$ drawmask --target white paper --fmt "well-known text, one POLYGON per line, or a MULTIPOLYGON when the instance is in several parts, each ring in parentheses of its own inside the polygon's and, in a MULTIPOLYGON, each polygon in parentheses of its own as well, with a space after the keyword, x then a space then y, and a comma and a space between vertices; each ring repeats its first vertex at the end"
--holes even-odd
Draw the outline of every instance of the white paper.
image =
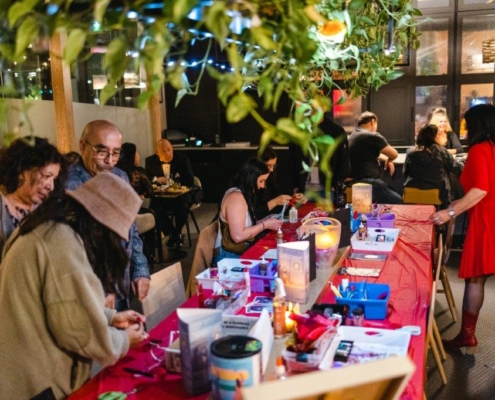
POLYGON ((262 369, 264 375, 268 362, 273 345, 274 341, 274 335, 268 312, 264 309, 261 314, 257 323, 253 327, 249 333, 249 336, 256 338, 262 342, 262 369))
POLYGON ((277 258, 277 250, 276 248, 274 249, 270 249, 265 252, 262 257, 262 258, 264 257, 266 259, 276 260, 277 258))
POLYGON ((253 326, 257 323, 258 318, 251 317, 240 315, 223 315, 222 320, 222 336, 237 335, 241 335, 245 336, 248 335, 253 326))

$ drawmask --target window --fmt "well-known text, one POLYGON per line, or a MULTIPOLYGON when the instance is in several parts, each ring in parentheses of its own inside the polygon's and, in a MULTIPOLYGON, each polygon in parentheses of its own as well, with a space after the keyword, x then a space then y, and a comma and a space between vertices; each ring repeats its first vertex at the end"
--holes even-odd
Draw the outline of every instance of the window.
POLYGON ((467 16, 462 19, 461 32, 461 74, 490 73, 494 73, 494 63, 488 63, 484 64, 482 61, 482 41, 495 37, 495 15, 480 15, 476 16, 467 16))
POLYGON ((438 19, 428 19, 423 21, 418 27, 421 32, 421 45, 416 53, 416 76, 444 75, 448 75, 449 55, 449 43, 448 36, 449 32, 448 28, 449 18, 440 18, 438 19))
POLYGON ((417 134, 418 130, 428 122, 429 113, 434 109, 438 107, 443 107, 447 108, 447 85, 441 85, 437 86, 420 86, 416 87, 415 104, 415 134, 417 134))

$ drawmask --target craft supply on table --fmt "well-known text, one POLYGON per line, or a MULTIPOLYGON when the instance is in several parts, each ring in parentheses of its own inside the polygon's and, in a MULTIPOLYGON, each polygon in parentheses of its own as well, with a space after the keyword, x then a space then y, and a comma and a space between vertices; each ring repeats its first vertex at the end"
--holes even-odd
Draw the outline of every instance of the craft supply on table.
POLYGON ((290 208, 289 215, 289 222, 292 223, 297 223, 298 219, 298 213, 297 209, 293 206, 290 208))
POLYGON ((275 296, 273 299, 273 320, 274 334, 275 338, 280 338, 286 336, 286 310, 287 306, 286 301, 286 295, 284 285, 282 279, 276 278, 275 282, 276 288, 275 296))
POLYGON ((345 274, 353 276, 372 277, 377 277, 381 274, 381 269, 377 268, 367 268, 345 267, 341 267, 338 271, 339 276, 340 275, 345 275, 345 274))
POLYGON ((288 375, 285 366, 283 362, 283 357, 277 357, 276 364, 273 375, 273 380, 284 380, 288 378, 288 375))

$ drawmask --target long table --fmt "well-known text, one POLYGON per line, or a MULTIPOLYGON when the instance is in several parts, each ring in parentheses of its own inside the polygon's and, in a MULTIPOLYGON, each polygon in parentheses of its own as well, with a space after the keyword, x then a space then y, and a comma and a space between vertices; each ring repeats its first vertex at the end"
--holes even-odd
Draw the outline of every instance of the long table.
MULTIPOLYGON (((434 230, 428 219, 429 215, 434 212, 433 206, 400 205, 391 207, 391 211, 396 215, 396 226, 401 228, 397 244, 384 262, 374 262, 383 270, 378 278, 367 278, 368 282, 388 283, 391 288, 388 317, 383 321, 374 322, 368 321, 369 326, 393 328, 408 325, 417 325, 421 327, 421 335, 412 337, 410 347, 410 355, 417 368, 401 399, 422 399, 423 395, 427 316, 432 284, 432 247, 434 243, 434 230)), ((156 375, 152 378, 134 375, 124 371, 124 367, 147 369, 155 364, 150 352, 151 345, 147 344, 131 351, 113 366, 106 368, 73 394, 69 399, 96 399, 102 392, 113 391, 128 392, 136 388, 140 389, 132 398, 145 400, 158 399, 205 399, 207 395, 189 397, 184 389, 180 375, 168 373, 161 366, 151 370, 156 375)), ((330 279, 337 285, 342 277, 336 274, 338 266, 362 266, 362 261, 350 260, 346 258, 347 251, 339 252, 337 266, 332 269, 317 271, 317 279, 311 283, 312 298, 307 306, 311 305, 315 299, 319 302, 332 302, 334 299, 327 283, 330 279)), ((167 344, 170 332, 178 329, 178 318, 175 312, 150 332, 151 339, 160 340, 167 344)), ((276 247, 275 234, 271 232, 262 238, 244 254, 242 258, 257 259, 268 249, 276 247)), ((267 370, 271 371, 275 358, 284 346, 284 339, 278 339, 275 344, 267 370)), ((293 240, 296 225, 284 224, 284 240, 293 240)), ((192 296, 182 307, 198 307, 197 296, 192 296)), ((300 213, 300 217, 309 210, 307 206, 300 213)))

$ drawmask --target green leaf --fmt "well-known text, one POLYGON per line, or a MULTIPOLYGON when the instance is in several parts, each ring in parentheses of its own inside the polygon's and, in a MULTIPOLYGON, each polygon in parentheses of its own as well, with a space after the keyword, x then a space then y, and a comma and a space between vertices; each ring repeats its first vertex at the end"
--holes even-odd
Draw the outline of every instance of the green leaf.
POLYGON ((75 62, 78 56, 83 49, 86 41, 87 32, 81 29, 77 28, 70 32, 68 37, 66 47, 65 45, 64 53, 63 57, 67 65, 71 65, 74 61, 75 62))
POLYGON ((252 35, 256 41, 263 49, 268 50, 275 50, 276 48, 275 42, 273 40, 273 32, 269 30, 262 27, 252 27, 250 30, 252 35))
POLYGON ((335 139, 332 137, 328 135, 321 135, 323 136, 319 136, 314 139, 314 142, 318 144, 322 144, 330 146, 333 146, 335 143, 335 139))
POLYGON ((366 0, 353 0, 349 3, 348 8, 350 10, 357 11, 364 7, 366 0))
POLYGON ((240 121, 246 117, 250 111, 255 108, 256 104, 252 98, 244 93, 240 93, 231 98, 227 106, 226 113, 227 122, 231 123, 235 123, 240 121))
POLYGON ((14 27, 14 26, 18 20, 24 16, 32 11, 32 8, 28 7, 24 2, 16 2, 9 8, 8 13, 8 17, 9 25, 10 27, 14 27))
POLYGON ((188 93, 188 90, 184 88, 178 91, 176 96, 175 107, 177 107, 182 98, 188 93))
POLYGON ((152 90, 146 90, 139 94, 137 101, 137 105, 138 109, 142 110, 146 108, 150 99, 154 96, 154 91, 152 90))
POLYGON ((229 26, 231 21, 231 17, 226 14, 226 4, 222 1, 215 1, 212 6, 206 8, 205 19, 205 24, 207 28, 211 31, 215 38, 222 48, 225 46, 225 41, 228 35, 229 31, 229 26))
POLYGON ((116 36, 110 43, 103 59, 103 68, 107 68, 110 76, 110 80, 112 80, 116 82, 123 77, 123 75, 127 68, 131 60, 129 56, 126 55, 127 49, 127 40, 122 36, 116 36))
POLYGON ((390 80, 393 80, 399 78, 404 75, 404 71, 400 70, 394 70, 388 74, 390 80))
POLYGON ((30 43, 34 41, 38 35, 38 28, 36 19, 32 16, 27 16, 19 27, 17 31, 17 40, 15 53, 15 57, 21 56, 30 43))
POLYGON ((117 93, 118 89, 117 84, 113 81, 109 81, 105 87, 101 90, 100 97, 100 104, 103 105, 117 93))
POLYGON ((94 5, 94 8, 93 17, 96 22, 101 23, 103 19, 105 13, 110 2, 110 0, 97 0, 94 5))
POLYGON ((173 0, 169 1, 164 1, 164 11, 165 15, 169 16, 173 22, 178 24, 181 23, 190 12, 197 3, 197 0, 173 0))

